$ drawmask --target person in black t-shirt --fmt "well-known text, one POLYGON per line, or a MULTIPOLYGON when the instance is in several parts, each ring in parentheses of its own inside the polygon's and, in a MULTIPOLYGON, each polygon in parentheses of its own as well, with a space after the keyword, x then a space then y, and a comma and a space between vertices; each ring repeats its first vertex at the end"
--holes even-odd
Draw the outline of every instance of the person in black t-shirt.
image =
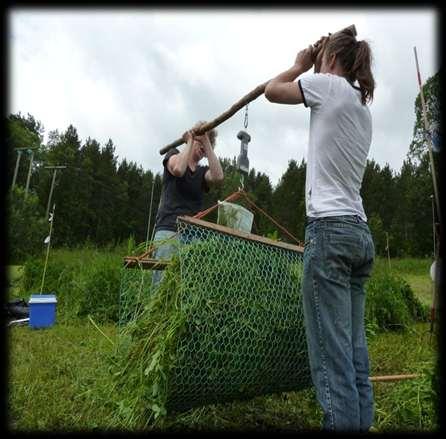
MULTIPOLYGON (((168 151, 163 160, 164 171, 163 178, 163 187, 159 206, 156 218, 154 241, 161 242, 157 247, 154 255, 154 259, 169 259, 176 250, 179 241, 173 236, 177 233, 176 221, 177 217, 183 215, 192 216, 202 210, 204 192, 209 190, 209 186, 222 181, 224 177, 223 171, 219 160, 215 154, 214 150, 217 133, 215 128, 200 136, 196 136, 192 130, 188 131, 183 135, 186 145, 181 152, 174 148, 168 151), (206 156, 209 165, 204 166, 199 163, 206 156)), ((161 280, 163 272, 155 269, 152 276, 153 286, 157 286, 161 280)), ((196 130, 206 123, 201 120, 192 128, 196 130)))

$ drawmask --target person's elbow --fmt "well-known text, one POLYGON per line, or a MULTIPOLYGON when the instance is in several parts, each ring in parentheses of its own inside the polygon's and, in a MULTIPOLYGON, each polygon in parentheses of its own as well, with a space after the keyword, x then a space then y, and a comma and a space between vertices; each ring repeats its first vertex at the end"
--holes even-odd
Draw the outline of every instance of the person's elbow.
POLYGON ((268 101, 273 102, 274 102, 274 92, 273 88, 271 84, 271 82, 270 81, 267 85, 266 83, 265 92, 265 97, 268 101))
POLYGON ((266 85, 264 93, 266 99, 270 102, 276 102, 277 95, 275 87, 273 83, 270 82, 266 85))

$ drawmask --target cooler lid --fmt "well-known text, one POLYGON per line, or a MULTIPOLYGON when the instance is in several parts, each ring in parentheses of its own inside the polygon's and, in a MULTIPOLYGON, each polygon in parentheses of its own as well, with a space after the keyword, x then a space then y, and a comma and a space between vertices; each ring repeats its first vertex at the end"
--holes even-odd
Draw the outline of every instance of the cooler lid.
POLYGON ((57 300, 55 295, 51 294, 33 294, 30 299, 29 304, 46 303, 57 303, 57 300))

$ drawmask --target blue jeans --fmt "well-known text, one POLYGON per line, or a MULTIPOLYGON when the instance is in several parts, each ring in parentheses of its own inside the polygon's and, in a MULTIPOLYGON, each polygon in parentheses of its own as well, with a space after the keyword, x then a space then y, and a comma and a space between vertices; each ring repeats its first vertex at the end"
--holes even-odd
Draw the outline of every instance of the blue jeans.
MULTIPOLYGON (((158 242, 157 247, 154 253, 154 259, 170 259, 178 250, 178 238, 174 237, 177 233, 177 232, 166 230, 158 230, 155 234, 153 241, 158 242), (158 243, 161 241, 163 243, 158 243)), ((152 270, 152 292, 157 288, 162 279, 164 272, 163 270, 152 270)))
POLYGON ((368 225, 356 216, 335 216, 308 220, 305 233, 303 292, 305 326, 312 380, 316 390, 316 395, 324 414, 323 428, 327 430, 350 431, 366 431, 372 426, 374 414, 373 391, 369 376, 369 362, 364 323, 365 297, 364 284, 371 272, 374 258, 374 245, 368 225))

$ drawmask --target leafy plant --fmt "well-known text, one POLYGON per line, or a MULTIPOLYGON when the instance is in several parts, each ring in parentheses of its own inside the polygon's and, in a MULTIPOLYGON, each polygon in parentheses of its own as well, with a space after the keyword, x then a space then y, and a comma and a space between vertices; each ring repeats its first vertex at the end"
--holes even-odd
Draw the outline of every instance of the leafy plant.
POLYGON ((9 264, 23 264, 28 257, 38 255, 39 253, 43 254, 44 248, 44 240, 48 233, 48 224, 44 217, 44 213, 39 204, 39 200, 37 196, 31 192, 25 198, 25 190, 19 186, 15 186, 8 194, 7 204, 8 222, 9 264))
POLYGON ((387 270, 383 270, 374 274, 369 280, 366 285, 366 313, 365 318, 367 330, 370 336, 376 334, 378 330, 398 329, 402 330, 415 321, 427 321, 428 309, 417 299, 409 285, 404 279, 399 276, 393 274, 387 270))

